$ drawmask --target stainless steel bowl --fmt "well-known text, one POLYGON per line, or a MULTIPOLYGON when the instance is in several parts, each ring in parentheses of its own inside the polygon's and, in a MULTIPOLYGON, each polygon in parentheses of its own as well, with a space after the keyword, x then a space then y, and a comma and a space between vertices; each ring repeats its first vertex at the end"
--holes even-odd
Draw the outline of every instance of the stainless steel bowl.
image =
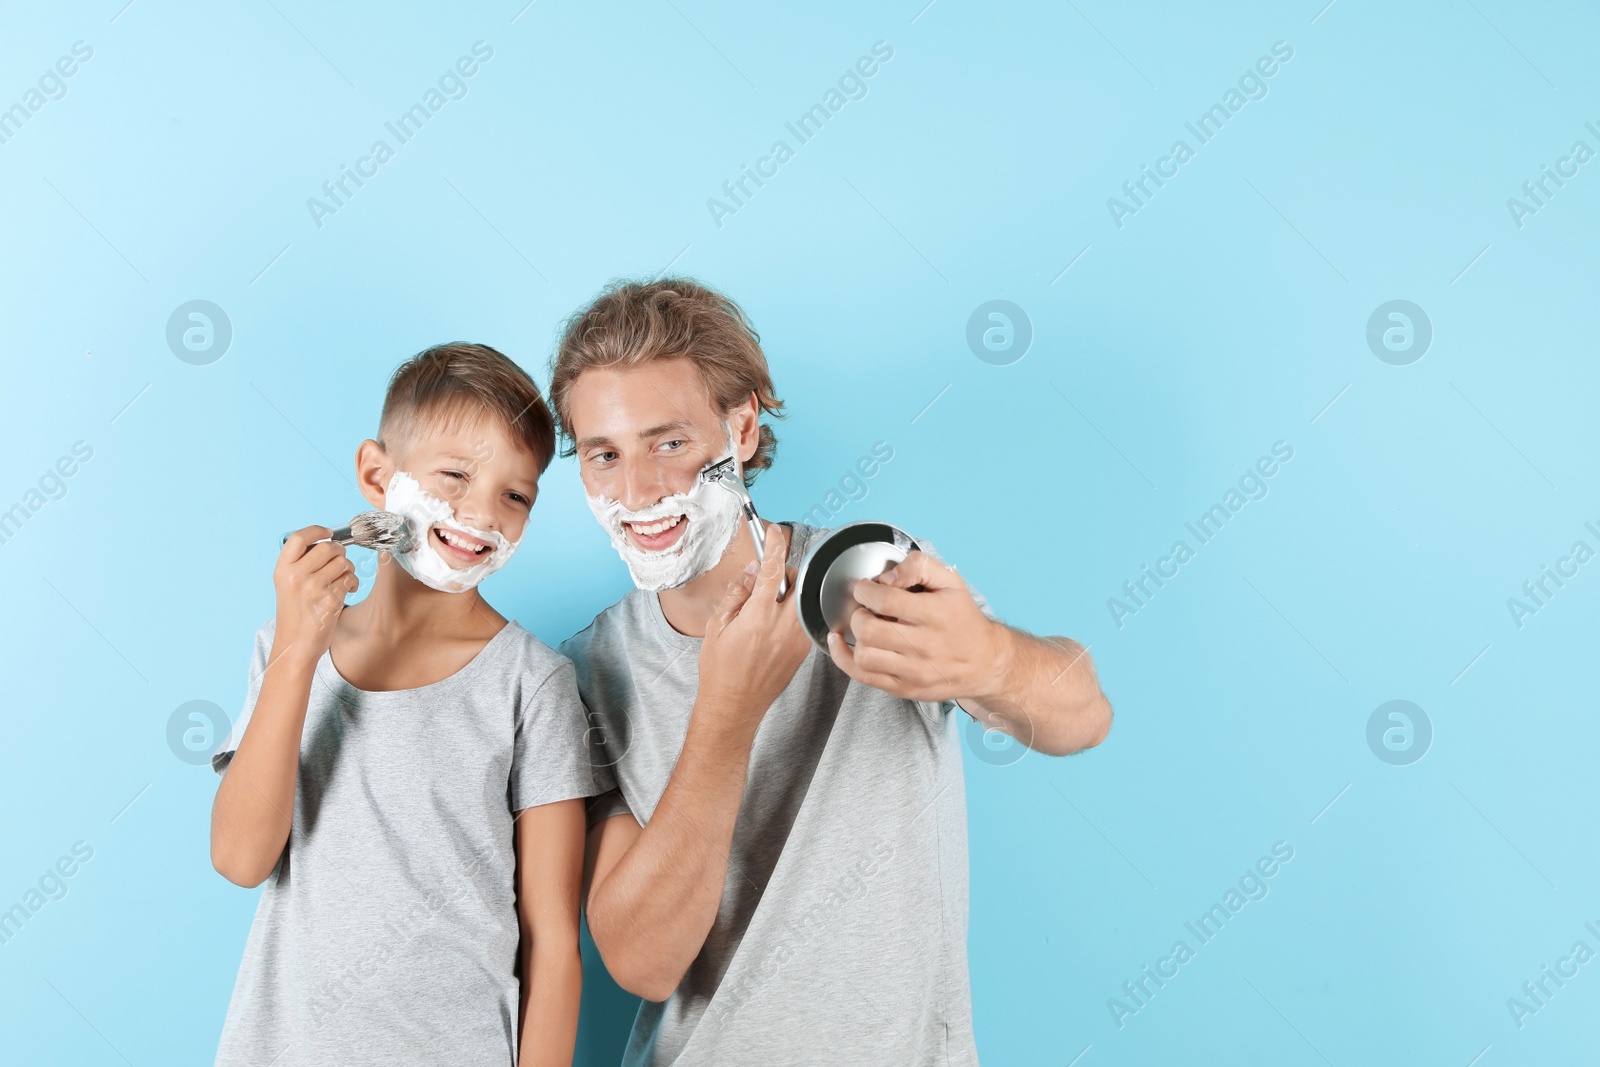
POLYGON ((822 536, 811 545, 798 573, 796 604, 801 623, 814 642, 826 652, 829 631, 841 632, 847 644, 854 647, 854 636, 848 628, 848 617, 858 605, 853 592, 856 582, 876 577, 889 567, 905 559, 911 550, 920 550, 920 545, 905 532, 887 523, 859 522, 839 527, 822 536))

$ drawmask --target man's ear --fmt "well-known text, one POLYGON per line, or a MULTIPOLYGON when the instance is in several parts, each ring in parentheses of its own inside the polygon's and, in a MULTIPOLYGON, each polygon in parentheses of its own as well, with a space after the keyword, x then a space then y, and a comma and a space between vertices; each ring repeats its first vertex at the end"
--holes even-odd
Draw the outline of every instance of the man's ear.
POLYGON ((364 498, 375 508, 382 509, 385 505, 387 487, 396 467, 382 446, 376 440, 366 439, 359 446, 356 456, 357 484, 364 498))
POLYGON ((760 443, 759 426, 760 407, 753 391, 744 403, 729 411, 726 416, 732 428, 736 441, 736 448, 741 468, 749 462, 755 455, 760 443))

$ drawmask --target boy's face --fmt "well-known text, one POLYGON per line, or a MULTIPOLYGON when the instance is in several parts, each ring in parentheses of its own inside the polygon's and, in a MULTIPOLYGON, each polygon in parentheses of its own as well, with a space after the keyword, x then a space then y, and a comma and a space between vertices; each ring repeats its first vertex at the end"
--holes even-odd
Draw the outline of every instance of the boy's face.
MULTIPOLYGON (((574 381, 569 396, 570 422, 586 496, 618 500, 628 511, 640 511, 672 495, 690 491, 702 468, 725 453, 729 437, 698 368, 688 358, 666 358, 631 367, 587 369, 574 381)), ((623 522, 628 539, 639 548, 653 552, 671 548, 686 534, 688 516, 668 517, 643 524, 623 522)), ((753 456, 759 440, 754 398, 747 406, 728 413, 741 463, 753 456)))
MULTIPOLYGON (((376 451, 374 460, 361 470, 362 492, 374 506, 383 507, 386 488, 395 470, 405 471, 428 493, 449 503, 458 522, 485 532, 497 531, 513 543, 520 541, 538 492, 539 462, 493 418, 483 418, 476 425, 444 426, 440 420, 418 417, 407 435, 393 443, 393 452, 376 451)), ((450 568, 461 570, 477 564, 492 551, 492 544, 455 529, 447 529, 436 523, 427 532, 428 541, 450 568)))

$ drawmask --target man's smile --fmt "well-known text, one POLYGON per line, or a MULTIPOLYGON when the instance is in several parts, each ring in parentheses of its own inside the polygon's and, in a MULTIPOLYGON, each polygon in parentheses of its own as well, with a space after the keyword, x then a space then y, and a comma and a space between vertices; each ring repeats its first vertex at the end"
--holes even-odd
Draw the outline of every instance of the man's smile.
POLYGON ((688 524, 687 516, 682 514, 642 522, 624 521, 623 525, 632 541, 639 547, 648 551, 659 551, 670 547, 681 538, 688 524))

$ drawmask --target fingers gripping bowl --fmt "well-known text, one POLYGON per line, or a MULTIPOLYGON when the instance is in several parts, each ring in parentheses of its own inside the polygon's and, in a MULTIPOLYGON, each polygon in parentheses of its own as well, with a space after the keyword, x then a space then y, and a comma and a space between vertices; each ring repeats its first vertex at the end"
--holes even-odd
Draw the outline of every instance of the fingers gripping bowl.
POLYGON ((859 605, 854 596, 855 583, 876 577, 889 567, 904 560, 910 552, 922 550, 922 546, 902 530, 887 523, 859 522, 839 527, 824 535, 811 545, 798 573, 796 605, 803 627, 816 645, 826 652, 828 632, 840 632, 848 645, 854 648, 854 636, 848 628, 849 616, 859 605))

